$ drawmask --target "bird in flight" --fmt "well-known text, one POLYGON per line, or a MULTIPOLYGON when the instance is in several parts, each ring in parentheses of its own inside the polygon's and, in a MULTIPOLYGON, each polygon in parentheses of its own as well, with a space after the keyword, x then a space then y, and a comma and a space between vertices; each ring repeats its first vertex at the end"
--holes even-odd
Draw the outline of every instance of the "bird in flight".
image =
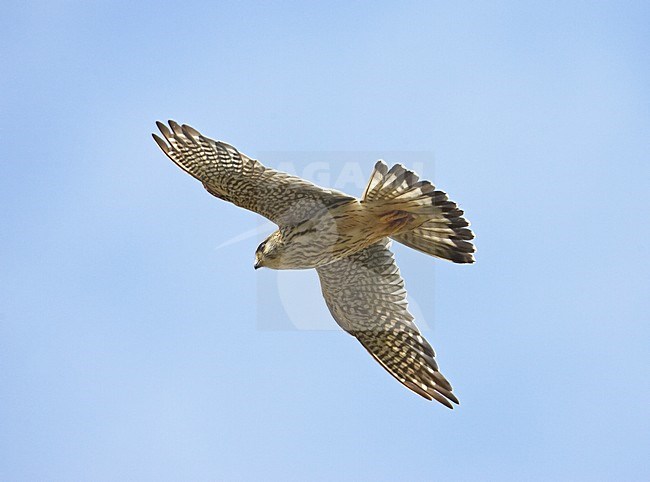
POLYGON ((360 199, 335 190, 320 187, 304 179, 269 168, 243 154, 231 145, 204 136, 189 126, 169 121, 169 126, 156 122, 163 137, 153 134, 156 143, 177 166, 201 182, 211 195, 262 215, 277 225, 278 229, 259 245, 255 254, 255 268, 266 267, 274 269, 316 269, 326 303, 333 317, 342 328, 357 339, 376 361, 405 386, 428 400, 434 399, 450 408, 459 403, 448 380, 440 373, 433 348, 421 334, 408 310, 404 283, 390 248, 391 239, 429 255, 459 263, 473 263, 475 249, 471 241, 474 236, 460 209, 441 191, 398 163, 390 168, 381 160, 376 163, 364 193, 360 199))

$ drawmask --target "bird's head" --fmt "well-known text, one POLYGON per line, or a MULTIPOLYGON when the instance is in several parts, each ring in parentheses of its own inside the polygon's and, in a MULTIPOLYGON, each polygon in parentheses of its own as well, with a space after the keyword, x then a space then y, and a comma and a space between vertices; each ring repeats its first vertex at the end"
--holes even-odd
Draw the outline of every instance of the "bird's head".
POLYGON ((271 235, 259 245, 255 253, 255 261, 254 268, 257 269, 262 267, 277 268, 280 260, 279 251, 280 244, 279 233, 276 232, 271 235))

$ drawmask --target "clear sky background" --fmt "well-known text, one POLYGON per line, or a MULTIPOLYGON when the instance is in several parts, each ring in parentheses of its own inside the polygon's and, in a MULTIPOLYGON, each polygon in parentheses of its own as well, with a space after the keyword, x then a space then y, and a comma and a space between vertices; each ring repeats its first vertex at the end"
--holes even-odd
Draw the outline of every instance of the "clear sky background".
MULTIPOLYGON (((91 2, 50 0, 39 2, 1 2, 0 61, 0 480, 648 480, 650 435, 648 221, 650 213, 650 8, 647 2, 375 2, 91 2), (253 251, 266 232, 226 246, 220 244, 261 225, 257 216, 215 199, 168 161, 149 137, 158 118, 185 122, 273 166, 292 158, 299 175, 315 160, 326 162, 335 179, 344 159, 356 159, 366 177, 377 157, 406 164, 420 162, 423 173, 463 206, 477 235, 477 264, 453 266, 397 246, 395 252, 417 312, 462 405, 452 411, 410 393, 382 370, 353 338, 339 331, 319 298, 315 273, 284 273, 297 296, 272 271, 252 269, 253 251)), ((342 186, 355 195, 359 186, 342 186)))

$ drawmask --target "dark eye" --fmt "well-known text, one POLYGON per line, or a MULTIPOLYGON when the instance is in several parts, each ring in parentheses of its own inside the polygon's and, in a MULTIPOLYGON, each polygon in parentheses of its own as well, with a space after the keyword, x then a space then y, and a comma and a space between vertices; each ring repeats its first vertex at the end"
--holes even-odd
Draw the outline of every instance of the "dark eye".
POLYGON ((259 251, 263 251, 264 248, 266 244, 266 241, 263 241, 259 246, 257 250, 259 251))

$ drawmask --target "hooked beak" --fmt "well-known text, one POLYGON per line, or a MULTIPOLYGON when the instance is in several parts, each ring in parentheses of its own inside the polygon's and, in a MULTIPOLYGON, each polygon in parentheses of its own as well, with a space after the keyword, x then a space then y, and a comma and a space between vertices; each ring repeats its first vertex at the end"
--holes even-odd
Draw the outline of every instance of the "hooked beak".
POLYGON ((261 267, 261 263, 258 261, 256 261, 254 265, 254 269, 256 270, 260 268, 261 267))

